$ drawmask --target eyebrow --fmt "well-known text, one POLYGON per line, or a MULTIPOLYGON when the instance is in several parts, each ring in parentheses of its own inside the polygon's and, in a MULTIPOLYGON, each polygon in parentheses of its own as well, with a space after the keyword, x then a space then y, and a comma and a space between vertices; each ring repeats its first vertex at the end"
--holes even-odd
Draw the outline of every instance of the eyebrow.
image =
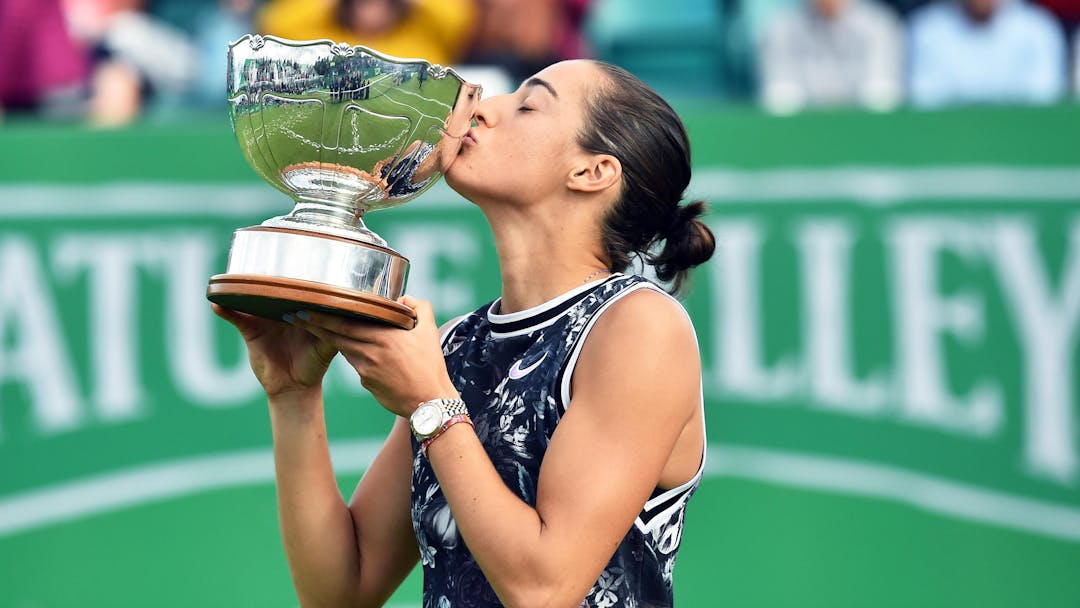
POLYGON ((549 82, 537 77, 530 77, 525 83, 525 87, 541 86, 548 90, 548 91, 554 98, 558 99, 558 94, 549 82))

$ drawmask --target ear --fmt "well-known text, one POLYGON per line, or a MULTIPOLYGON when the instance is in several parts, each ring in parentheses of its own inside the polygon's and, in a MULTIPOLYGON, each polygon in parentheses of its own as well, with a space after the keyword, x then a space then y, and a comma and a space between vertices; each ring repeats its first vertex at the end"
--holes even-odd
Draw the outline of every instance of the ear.
POLYGON ((612 155, 598 154, 589 156, 573 168, 567 177, 567 186, 570 190, 587 193, 603 191, 611 187, 618 187, 621 182, 622 170, 620 161, 612 155))

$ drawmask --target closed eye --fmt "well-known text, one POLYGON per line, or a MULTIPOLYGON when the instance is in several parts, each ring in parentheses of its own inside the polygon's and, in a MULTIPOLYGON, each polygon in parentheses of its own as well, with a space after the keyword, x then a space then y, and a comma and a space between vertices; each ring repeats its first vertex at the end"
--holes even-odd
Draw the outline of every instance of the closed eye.
POLYGON ((522 106, 518 108, 519 113, 520 112, 529 112, 534 111, 534 109, 527 106, 522 106))

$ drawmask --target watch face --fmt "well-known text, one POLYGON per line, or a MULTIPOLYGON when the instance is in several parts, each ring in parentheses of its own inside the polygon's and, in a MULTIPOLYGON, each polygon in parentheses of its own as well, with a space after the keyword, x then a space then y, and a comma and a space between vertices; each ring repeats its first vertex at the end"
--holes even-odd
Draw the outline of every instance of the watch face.
POLYGON ((411 425, 415 434, 422 436, 428 436, 436 432, 439 428, 442 422, 442 411, 437 405, 431 404, 424 404, 417 408, 410 417, 411 425))

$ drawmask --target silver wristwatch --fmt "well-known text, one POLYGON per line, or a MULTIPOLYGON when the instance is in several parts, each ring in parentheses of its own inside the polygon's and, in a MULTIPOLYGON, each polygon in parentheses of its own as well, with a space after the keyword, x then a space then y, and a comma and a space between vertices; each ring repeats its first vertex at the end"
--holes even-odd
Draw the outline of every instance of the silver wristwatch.
POLYGON ((422 403, 414 410, 409 419, 411 429, 417 440, 422 442, 436 434, 454 415, 467 415, 468 411, 465 402, 460 399, 433 399, 422 403))

